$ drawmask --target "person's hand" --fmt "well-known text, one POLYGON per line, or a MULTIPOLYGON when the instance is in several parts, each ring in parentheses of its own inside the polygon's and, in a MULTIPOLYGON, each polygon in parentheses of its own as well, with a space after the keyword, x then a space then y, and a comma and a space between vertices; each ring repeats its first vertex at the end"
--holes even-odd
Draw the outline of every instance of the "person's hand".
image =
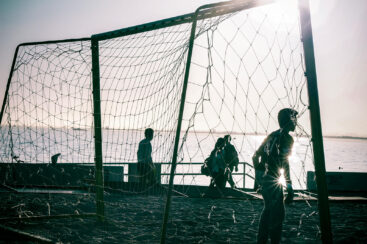
POLYGON ((294 195, 294 191, 292 185, 288 183, 287 186, 287 196, 285 200, 285 203, 288 204, 292 202, 293 202, 294 195))

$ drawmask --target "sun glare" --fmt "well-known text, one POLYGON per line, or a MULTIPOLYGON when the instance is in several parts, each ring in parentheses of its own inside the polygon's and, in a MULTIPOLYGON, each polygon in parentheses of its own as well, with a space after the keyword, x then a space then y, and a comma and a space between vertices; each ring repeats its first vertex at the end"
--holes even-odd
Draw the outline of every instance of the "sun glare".
POLYGON ((280 174, 280 177, 279 175, 278 183, 285 187, 286 185, 286 181, 284 175, 284 170, 283 168, 279 170, 280 174))

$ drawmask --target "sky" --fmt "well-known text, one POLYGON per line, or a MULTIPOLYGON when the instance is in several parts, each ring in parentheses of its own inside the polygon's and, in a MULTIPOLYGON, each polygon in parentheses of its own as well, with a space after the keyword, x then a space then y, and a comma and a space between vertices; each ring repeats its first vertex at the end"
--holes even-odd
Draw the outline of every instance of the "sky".
MULTIPOLYGON (((367 69, 367 28, 362 24, 367 22, 367 0, 310 0, 316 63, 323 134, 331 136, 352 136, 367 137, 367 94, 367 80, 364 73, 367 69)), ((55 40, 74 38, 89 37, 93 34, 105 32, 194 12, 201 5, 219 1, 215 0, 138 0, 131 1, 123 0, 62 0, 0 0, 0 99, 2 103, 14 53, 17 45, 24 42, 55 40)))

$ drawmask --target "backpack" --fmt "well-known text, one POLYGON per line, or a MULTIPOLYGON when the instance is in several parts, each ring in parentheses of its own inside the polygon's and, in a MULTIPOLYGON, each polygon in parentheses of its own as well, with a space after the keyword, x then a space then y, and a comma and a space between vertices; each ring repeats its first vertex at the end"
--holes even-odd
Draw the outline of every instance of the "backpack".
POLYGON ((207 176, 211 176, 211 171, 209 167, 209 166, 211 163, 212 157, 210 156, 207 158, 206 158, 202 166, 201 167, 201 172, 202 174, 207 176))

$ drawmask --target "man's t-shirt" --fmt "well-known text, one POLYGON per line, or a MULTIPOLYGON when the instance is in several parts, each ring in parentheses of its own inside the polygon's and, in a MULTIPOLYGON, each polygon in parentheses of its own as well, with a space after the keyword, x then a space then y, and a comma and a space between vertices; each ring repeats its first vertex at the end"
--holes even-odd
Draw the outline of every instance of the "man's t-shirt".
POLYGON ((287 183, 291 183, 290 176, 289 167, 289 163, 288 158, 291 153, 292 147, 294 142, 292 137, 288 133, 284 133, 281 129, 273 132, 267 137, 259 148, 256 152, 256 156, 257 155, 261 156, 261 160, 259 165, 257 169, 264 169, 266 174, 273 176, 277 178, 280 176, 280 169, 283 168, 284 170, 284 175, 287 183))
POLYGON ((152 152, 152 148, 151 144, 149 140, 145 138, 139 144, 139 145, 137 153, 138 162, 145 163, 152 163, 152 158, 151 156, 152 152))

